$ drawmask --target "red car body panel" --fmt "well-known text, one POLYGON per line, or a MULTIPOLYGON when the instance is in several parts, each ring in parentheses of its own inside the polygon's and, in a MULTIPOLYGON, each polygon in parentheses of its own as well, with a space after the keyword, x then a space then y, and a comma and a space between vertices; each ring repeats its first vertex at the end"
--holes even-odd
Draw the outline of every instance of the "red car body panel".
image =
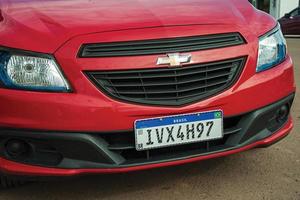
MULTIPOLYGON (((163 27, 183 25, 210 25, 209 29, 216 25, 239 26, 238 30, 244 29, 257 35, 263 34, 275 26, 275 21, 267 14, 254 10, 246 0, 205 0, 200 2, 197 0, 188 0, 184 1, 176 0, 170 1, 126 0, 122 1, 112 0, 91 1, 85 0, 61 1, 15 0, 2 0, 0 4, 2 18, 0 35, 1 37, 1 45, 34 51, 49 53, 53 53, 62 45, 67 41, 74 37, 87 34, 114 31, 120 30, 139 29, 148 27, 163 27), (12 35, 15 35, 12 41, 12 35)), ((203 26, 203 30, 207 29, 207 26, 203 26)), ((227 31, 220 28, 220 32, 227 31)))
MULTIPOLYGON (((20 49, 43 53, 53 54, 71 85, 72 93, 50 93, 14 90, 0 88, 0 127, 53 131, 78 132, 107 132, 125 130, 132 130, 135 119, 140 119, 211 110, 222 109, 225 116, 233 116, 255 110, 271 104, 295 92, 295 86, 292 60, 288 55, 286 60, 274 68, 257 74, 256 69, 258 50, 258 38, 276 26, 276 21, 268 15, 255 9, 245 0, 190 0, 182 1, 178 0, 168 1, 128 0, 124 1, 112 0, 91 1, 85 0, 63 1, 37 1, 19 0, 9 1, 3 0, 0 5, 0 46, 20 49), (114 100, 101 92, 90 81, 83 72, 87 70, 101 70, 140 69, 166 66, 156 66, 157 57, 162 55, 104 58, 80 58, 76 56, 82 44, 89 43, 95 43, 182 37, 186 36, 224 33, 239 32, 246 39, 246 44, 222 49, 215 49, 192 52, 192 63, 202 63, 246 56, 247 60, 241 76, 233 86, 220 94, 196 103, 178 107, 168 107, 141 105, 114 100)), ((183 160, 135 167, 114 169, 60 169, 32 166, 9 161, 3 158, 0 159, 0 169, 7 173, 31 175, 74 175, 84 173, 106 173, 130 171, 179 164, 227 155, 259 146, 273 143, 287 134, 292 128, 291 118, 287 124, 271 137, 235 150, 183 160)))

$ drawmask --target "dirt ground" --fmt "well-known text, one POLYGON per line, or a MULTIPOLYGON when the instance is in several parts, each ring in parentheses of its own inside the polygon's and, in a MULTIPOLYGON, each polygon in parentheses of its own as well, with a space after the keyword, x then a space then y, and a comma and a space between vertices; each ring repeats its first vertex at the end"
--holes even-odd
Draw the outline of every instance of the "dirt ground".
MULTIPOLYGON (((282 141, 267 149, 256 149, 227 157, 180 166, 125 174, 105 175, 84 177, 68 180, 46 182, 30 184, 20 188, 0 191, 0 200, 11 200, 18 199, 27 200, 70 199, 74 200, 81 199, 107 199, 111 200, 116 199, 120 200, 147 199, 214 199, 226 200, 229 199, 235 200, 240 199, 250 200, 257 199, 266 199, 287 200, 291 199, 300 200, 300 94, 298 91, 292 113, 295 123, 295 127, 292 133, 282 141)), ((296 71, 295 75, 297 82, 298 88, 300 88, 300 39, 289 39, 289 52, 293 57, 296 71)))

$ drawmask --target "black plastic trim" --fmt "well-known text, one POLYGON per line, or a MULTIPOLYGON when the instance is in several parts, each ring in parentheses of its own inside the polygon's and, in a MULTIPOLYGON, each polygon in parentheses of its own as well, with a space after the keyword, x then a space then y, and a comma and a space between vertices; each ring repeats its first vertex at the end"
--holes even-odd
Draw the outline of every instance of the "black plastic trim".
POLYGON ((79 58, 111 57, 130 56, 152 55, 159 54, 182 52, 190 52, 195 51, 212 49, 221 48, 246 44, 246 41, 240 33, 235 32, 233 33, 228 33, 208 35, 196 36, 183 37, 171 38, 166 38, 146 40, 141 40, 118 42, 95 43, 87 44, 83 44, 80 49, 78 53, 79 58), (231 36, 231 40, 228 40, 231 36))
POLYGON ((5 87, 1 80, 0 81, 0 88, 4 88, 5 87))

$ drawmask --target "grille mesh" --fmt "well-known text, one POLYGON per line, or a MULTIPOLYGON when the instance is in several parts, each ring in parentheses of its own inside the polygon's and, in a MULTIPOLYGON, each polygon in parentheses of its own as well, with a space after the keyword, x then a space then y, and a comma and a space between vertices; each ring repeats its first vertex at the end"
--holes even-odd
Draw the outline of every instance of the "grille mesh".
POLYGON ((227 33, 225 34, 197 36, 173 38, 162 39, 146 40, 137 41, 121 42, 104 43, 92 44, 84 44, 79 52, 79 57, 102 57, 125 56, 148 55, 181 52, 187 52, 218 48, 238 45, 245 44, 245 41, 242 36, 238 33, 227 33))
POLYGON ((89 78, 93 81, 96 86, 108 95, 117 99, 137 103, 153 105, 157 105, 178 106, 194 102, 215 94, 227 88, 233 84, 242 69, 246 58, 240 58, 229 60, 210 63, 187 65, 182 67, 172 68, 140 69, 142 70, 110 71, 102 71, 86 72, 89 78))

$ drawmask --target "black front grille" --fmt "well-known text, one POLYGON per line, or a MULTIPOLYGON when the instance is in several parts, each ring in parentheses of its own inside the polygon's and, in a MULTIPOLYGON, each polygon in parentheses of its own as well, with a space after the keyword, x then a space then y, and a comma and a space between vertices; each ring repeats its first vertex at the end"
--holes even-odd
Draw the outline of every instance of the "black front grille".
POLYGON ((86 57, 102 57, 125 56, 150 55, 156 54, 160 54, 180 52, 188 52, 211 49, 220 48, 238 45, 245 44, 245 41, 242 36, 238 33, 227 33, 225 34, 197 36, 173 38, 159 39, 147 40, 119 42, 104 43, 92 44, 84 44, 81 48, 78 56, 83 58, 86 57))
POLYGON ((179 106, 190 103, 206 98, 219 92, 231 86, 239 75, 243 67, 246 57, 203 64, 199 64, 187 65, 182 67, 172 68, 165 68, 117 71, 107 71, 87 72, 88 77, 104 92, 110 96, 125 101, 153 105, 179 106))

